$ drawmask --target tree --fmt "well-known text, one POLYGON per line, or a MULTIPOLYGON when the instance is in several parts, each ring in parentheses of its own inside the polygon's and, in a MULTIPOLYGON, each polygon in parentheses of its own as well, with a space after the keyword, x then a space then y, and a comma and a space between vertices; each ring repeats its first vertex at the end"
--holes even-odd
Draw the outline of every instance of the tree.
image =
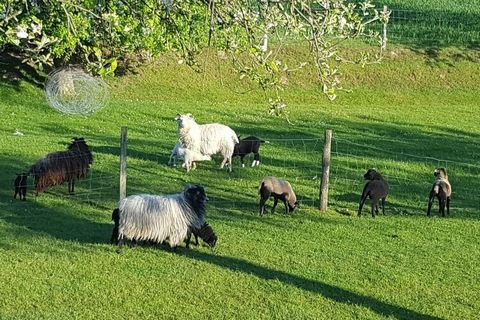
POLYGON ((286 73, 313 65, 323 91, 329 99, 335 99, 340 82, 335 61, 344 61, 364 64, 379 61, 383 55, 379 34, 367 27, 375 23, 387 24, 390 12, 377 11, 370 0, 365 0, 356 4, 343 0, 145 0, 8 0, 0 4, 0 50, 11 53, 40 70, 70 63, 82 64, 93 73, 105 76, 130 68, 163 52, 176 51, 186 63, 193 67, 198 66, 198 53, 206 47, 214 47, 232 61, 241 78, 246 77, 257 83, 265 91, 270 104, 270 113, 282 114, 285 106, 281 98, 281 92, 285 87, 286 73), (373 38, 378 40, 378 51, 375 55, 364 51, 355 59, 346 59, 342 54, 340 43, 353 38, 373 38), (309 43, 310 53, 309 61, 298 61, 297 65, 291 67, 286 65, 282 56, 283 49, 291 43, 293 39, 309 43))

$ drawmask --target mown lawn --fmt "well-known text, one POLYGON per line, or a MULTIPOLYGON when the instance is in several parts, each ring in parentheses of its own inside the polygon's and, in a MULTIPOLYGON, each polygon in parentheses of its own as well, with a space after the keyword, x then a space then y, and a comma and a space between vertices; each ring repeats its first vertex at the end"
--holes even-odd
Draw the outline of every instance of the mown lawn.
MULTIPOLYGON (((281 118, 267 116, 263 95, 254 86, 240 82, 218 64, 213 52, 205 56, 205 73, 197 74, 166 56, 134 75, 110 81, 111 99, 108 107, 86 118, 62 115, 47 107, 42 90, 25 82, 18 85, 0 83, 0 279, 0 319, 28 319, 193 318, 279 318, 344 319, 349 318, 476 319, 480 308, 480 253, 479 155, 478 85, 480 74, 477 52, 445 49, 438 57, 393 47, 384 63, 363 69, 349 66, 344 85, 354 91, 342 93, 334 103, 325 100, 307 72, 292 75, 286 97, 293 126, 281 118), (207 218, 220 239, 214 251, 204 247, 179 250, 178 254, 152 246, 129 248, 120 256, 108 242, 112 226, 110 215, 118 196, 119 138, 121 125, 129 127, 128 194, 144 192, 164 194, 178 192, 187 182, 203 183, 211 200, 207 218), (165 165, 176 139, 175 114, 191 111, 200 123, 217 122, 228 124, 240 135, 256 135, 271 141, 262 147, 263 163, 259 168, 241 168, 237 159, 232 174, 218 169, 219 161, 199 164, 199 169, 190 173, 165 165), (67 196, 67 185, 56 187, 35 199, 30 189, 27 202, 12 201, 14 173, 27 169, 38 158, 51 151, 62 150, 73 136, 84 136, 91 145, 95 158, 90 177, 79 184, 76 196, 67 196), (303 206, 291 216, 282 216, 280 205, 276 215, 257 216, 257 188, 261 177, 274 174, 292 181, 303 206), (384 173, 391 186, 385 215, 372 219, 367 213, 361 218, 356 217, 357 202, 363 185, 362 174, 371 166, 384 173), (446 166, 454 189, 450 218, 425 218, 428 193, 436 165, 446 166), (324 129, 334 129, 329 212, 318 212, 318 189, 324 129), (17 128, 24 136, 13 135, 17 128)), ((303 53, 299 48, 292 57, 303 53)))

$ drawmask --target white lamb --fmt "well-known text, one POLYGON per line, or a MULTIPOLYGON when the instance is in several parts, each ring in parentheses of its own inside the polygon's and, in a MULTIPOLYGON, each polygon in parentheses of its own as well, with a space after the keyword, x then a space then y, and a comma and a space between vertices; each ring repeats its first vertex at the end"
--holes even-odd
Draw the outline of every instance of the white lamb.
POLYGON ((186 168, 187 172, 191 169, 196 169, 196 161, 207 161, 211 160, 211 156, 202 154, 182 147, 181 143, 177 143, 172 150, 169 160, 168 165, 173 164, 173 166, 176 166, 176 160, 179 158, 183 158, 184 162, 181 166, 186 168))
POLYGON ((184 148, 206 155, 210 155, 221 154, 224 158, 219 168, 223 168, 227 163, 231 172, 232 169, 232 155, 234 150, 235 144, 239 143, 237 135, 230 127, 218 123, 198 125, 191 114, 180 115, 179 113, 175 119, 178 124, 178 129, 177 131, 180 142, 184 148))

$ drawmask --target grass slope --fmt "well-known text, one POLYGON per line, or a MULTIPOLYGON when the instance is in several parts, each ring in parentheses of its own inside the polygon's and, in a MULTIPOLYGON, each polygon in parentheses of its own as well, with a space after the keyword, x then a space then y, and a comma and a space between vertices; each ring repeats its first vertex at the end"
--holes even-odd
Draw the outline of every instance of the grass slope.
MULTIPOLYGON (((132 76, 112 81, 110 106, 88 117, 70 117, 55 112, 46 105, 42 91, 24 82, 19 86, 0 85, 0 246, 0 319, 65 319, 154 318, 180 319, 193 317, 250 319, 265 318, 343 319, 348 318, 475 319, 480 308, 479 230, 478 165, 480 127, 477 104, 480 69, 475 52, 443 51, 437 57, 394 47, 385 63, 362 69, 350 66, 344 83, 354 92, 342 94, 334 103, 326 102, 308 72, 291 75, 289 90, 285 93, 294 126, 288 125, 284 119, 266 116, 263 95, 222 68, 213 54, 205 55, 206 72, 198 75, 166 56, 132 76), (206 248, 180 249, 178 254, 150 246, 133 247, 120 256, 107 242, 111 231, 110 215, 117 197, 119 132, 122 125, 129 126, 128 192, 176 193, 188 182, 203 182, 210 197, 209 220, 220 240, 214 252, 206 248), (174 117, 177 112, 192 112, 200 123, 219 122, 228 124, 242 135, 254 134, 272 141, 263 147, 263 164, 257 168, 236 168, 232 174, 217 169, 218 163, 200 163, 198 170, 188 173, 165 165, 176 138, 174 117), (84 136, 92 146, 95 157, 91 178, 79 183, 76 196, 66 197, 66 186, 55 187, 35 200, 30 192, 28 202, 11 201, 14 173, 23 170, 49 151, 62 150, 72 136, 84 136), (304 205, 291 216, 273 215, 258 218, 256 188, 262 177, 271 173, 291 180, 304 205), (373 165, 383 172, 392 186, 385 216, 356 218, 355 211, 363 183, 360 175, 373 165), (448 167, 454 191, 452 217, 425 219, 426 199, 432 180, 431 172, 438 164, 448 167), (325 128, 334 128, 330 208, 326 214, 316 211, 322 143, 325 128), (18 128, 25 136, 12 135, 18 128)), ((302 48, 291 52, 292 59, 303 54, 302 48)))

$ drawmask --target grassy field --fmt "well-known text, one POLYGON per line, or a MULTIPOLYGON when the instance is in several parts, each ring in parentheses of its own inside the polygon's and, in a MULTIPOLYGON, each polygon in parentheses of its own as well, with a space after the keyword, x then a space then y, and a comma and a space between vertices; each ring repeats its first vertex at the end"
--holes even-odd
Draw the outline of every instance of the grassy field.
MULTIPOLYGON (((390 43, 400 44, 412 46, 419 48, 427 47, 434 47, 457 46, 474 48, 478 48, 480 44, 480 1, 476 0, 450 1, 452 0, 385 0, 373 2, 380 8, 385 4, 391 12, 387 34, 390 43)), ((375 27, 380 32, 381 26, 375 27)))
MULTIPOLYGON (((205 55, 206 73, 197 74, 166 56, 134 75, 111 81, 111 100, 108 107, 86 118, 62 115, 47 107, 42 90, 30 83, 0 83, 0 276, 0 319, 92 319, 133 318, 187 319, 191 318, 260 319, 264 318, 359 319, 476 319, 480 308, 480 247, 479 153, 478 85, 480 74, 477 51, 445 50, 433 57, 426 52, 392 47, 384 63, 363 69, 349 66, 344 85, 354 91, 344 93, 333 103, 326 101, 307 72, 292 75, 286 99, 290 107, 292 126, 282 118, 268 117, 262 94, 218 66, 213 54, 205 55), (214 251, 205 247, 181 249, 175 254, 164 248, 138 246, 118 255, 108 242, 112 227, 110 216, 118 195, 118 163, 120 126, 129 126, 128 193, 176 193, 188 182, 202 182, 211 200, 207 217, 220 239, 214 251), (263 164, 256 168, 239 168, 238 159, 231 174, 218 169, 219 161, 199 164, 199 169, 190 173, 165 165, 176 138, 175 114, 191 111, 200 123, 217 122, 228 124, 240 135, 254 134, 271 141, 262 148, 263 164), (35 199, 30 191, 27 202, 12 201, 14 174, 29 167, 37 159, 51 151, 62 150, 73 136, 84 136, 91 145, 95 159, 89 178, 79 183, 76 196, 68 197, 66 185, 54 188, 35 199), (257 186, 262 176, 274 174, 292 181, 303 206, 291 216, 275 215, 257 216, 257 186), (357 203, 363 184, 362 175, 368 167, 377 167, 392 185, 385 215, 373 219, 367 214, 356 218, 357 203), (447 166, 454 191, 450 218, 425 218, 427 195, 432 182, 432 170, 438 165, 447 166), (334 132, 329 212, 321 213, 316 209, 324 129, 333 128, 334 132), (24 136, 13 135, 17 128, 24 136)), ((304 54, 300 48, 291 57, 304 54)))

